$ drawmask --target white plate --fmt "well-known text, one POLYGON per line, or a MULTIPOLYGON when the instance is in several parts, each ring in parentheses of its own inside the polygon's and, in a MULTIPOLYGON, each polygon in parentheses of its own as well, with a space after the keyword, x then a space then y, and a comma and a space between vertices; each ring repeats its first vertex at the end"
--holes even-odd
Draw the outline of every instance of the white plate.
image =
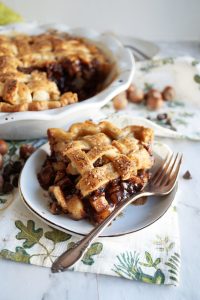
MULTIPOLYGON (((49 203, 50 199, 47 194, 47 192, 42 189, 37 179, 37 173, 39 172, 49 150, 49 145, 47 144, 38 149, 28 160, 25 165, 21 174, 19 188, 22 199, 27 207, 36 215, 45 222, 54 227, 72 234, 79 235, 85 235, 90 232, 93 227, 88 220, 75 221, 71 219, 66 215, 52 215, 49 209, 49 203)), ((175 194, 175 190, 173 194, 166 197, 150 197, 145 205, 139 206, 129 205, 121 217, 119 217, 103 232, 102 236, 117 236, 122 235, 140 230, 155 222, 157 220, 168 210, 173 200, 175 194)), ((168 146, 160 143, 155 143, 153 147, 154 155, 156 159, 155 167, 158 167, 162 162, 162 161, 171 151, 168 146)))
POLYGON ((135 69, 135 65, 133 56, 129 50, 125 49, 121 43, 116 38, 111 35, 100 33, 90 29, 82 28, 70 28, 66 25, 60 24, 38 25, 37 23, 23 23, 0 27, 0 34, 9 34, 12 32, 20 32, 33 35, 44 32, 50 29, 54 29, 91 40, 95 44, 100 48, 108 55, 110 60, 113 64, 113 67, 106 81, 104 89, 96 95, 84 101, 66 106, 66 107, 42 111, 32 111, 12 113, 0 113, 0 136, 4 139, 13 139, 15 140, 37 138, 45 136, 47 129, 51 127, 66 127, 77 121, 85 120, 94 116, 99 109, 107 103, 114 97, 121 92, 127 89, 132 81, 135 69))

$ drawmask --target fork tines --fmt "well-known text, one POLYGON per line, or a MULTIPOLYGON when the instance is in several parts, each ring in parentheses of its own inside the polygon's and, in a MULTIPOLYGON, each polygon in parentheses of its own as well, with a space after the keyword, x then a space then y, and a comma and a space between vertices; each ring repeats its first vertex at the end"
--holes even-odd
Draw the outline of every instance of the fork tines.
POLYGON ((164 160, 164 164, 159 168, 158 169, 152 177, 151 181, 153 185, 165 186, 172 182, 176 181, 180 168, 180 167, 182 160, 182 154, 178 153, 172 153, 171 155, 167 155, 166 159, 164 160))

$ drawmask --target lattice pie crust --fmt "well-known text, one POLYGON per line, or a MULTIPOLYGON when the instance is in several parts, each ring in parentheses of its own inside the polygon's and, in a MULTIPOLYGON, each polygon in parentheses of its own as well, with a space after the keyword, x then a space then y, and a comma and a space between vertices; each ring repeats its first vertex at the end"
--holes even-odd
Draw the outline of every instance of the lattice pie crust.
POLYGON ((91 43, 80 38, 70 36, 64 33, 54 32, 48 32, 43 34, 32 36, 19 34, 12 36, 0 35, 0 111, 4 112, 31 111, 43 110, 62 107, 63 106, 87 99, 97 93, 102 89, 103 83, 110 70, 110 63, 101 50, 91 43))
POLYGON ((48 137, 51 150, 51 155, 46 160, 38 177, 41 184, 44 188, 48 189, 53 200, 54 213, 61 210, 75 219, 80 219, 88 217, 95 222, 101 222, 114 208, 117 204, 144 187, 148 180, 149 176, 148 170, 153 166, 153 160, 151 150, 151 146, 153 139, 153 130, 139 126, 128 126, 121 129, 106 121, 96 124, 90 121, 73 124, 68 131, 54 128, 48 130, 48 137), (46 176, 47 173, 52 175, 46 176))

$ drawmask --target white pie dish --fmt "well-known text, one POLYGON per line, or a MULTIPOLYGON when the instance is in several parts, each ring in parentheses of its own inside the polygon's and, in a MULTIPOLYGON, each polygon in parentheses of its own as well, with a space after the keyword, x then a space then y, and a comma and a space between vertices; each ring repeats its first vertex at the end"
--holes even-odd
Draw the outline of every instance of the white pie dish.
POLYGON ((12 139, 17 140, 22 139, 37 138, 45 136, 46 132, 49 127, 67 127, 76 121, 81 121, 93 117, 99 110, 105 104, 118 94, 128 88, 128 87, 132 81, 135 69, 134 59, 129 50, 125 49, 119 41, 111 35, 99 33, 90 29, 76 28, 70 28, 64 24, 40 25, 36 23, 23 23, 21 24, 16 24, 0 27, 0 34, 8 34, 12 32, 17 32, 31 34, 38 34, 46 31, 49 29, 54 29, 65 32, 91 40, 107 53, 114 66, 112 69, 109 80, 111 82, 99 93, 90 99, 61 108, 54 109, 43 111, 32 111, 12 113, 0 113, 0 136, 4 139, 12 139), (116 74, 114 79, 112 79, 114 74, 116 74))
MULTIPOLYGON (((49 204, 50 198, 45 190, 42 189, 38 181, 37 176, 38 172, 39 172, 49 150, 49 145, 45 144, 34 153, 27 161, 22 171, 19 184, 19 191, 24 204, 39 218, 51 226, 74 235, 86 235, 92 230, 93 226, 87 219, 76 221, 71 219, 66 215, 53 215, 49 209, 49 204)), ((112 225, 106 228, 102 235, 105 237, 118 236, 137 231, 146 227, 155 222, 166 213, 172 202, 176 193, 176 188, 170 195, 163 197, 150 197, 144 205, 138 206, 129 205, 124 212, 122 216, 113 221, 112 225)), ((170 148, 164 144, 160 143, 155 143, 153 146, 153 152, 155 159, 155 163, 154 167, 157 168, 163 163, 163 161, 171 152, 170 148)))

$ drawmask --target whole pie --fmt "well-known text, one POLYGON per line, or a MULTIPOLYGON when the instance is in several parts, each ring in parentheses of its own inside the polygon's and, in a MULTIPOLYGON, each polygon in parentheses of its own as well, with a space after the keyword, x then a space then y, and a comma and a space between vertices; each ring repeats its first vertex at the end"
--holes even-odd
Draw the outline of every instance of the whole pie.
POLYGON ((55 32, 54 31, 34 36, 18 34, 8 36, 4 35, 0 35, 0 112, 35 111, 57 108, 80 101, 87 99, 93 96, 103 88, 104 82, 111 68, 111 64, 103 52, 96 46, 92 43, 81 38, 75 37, 65 33, 55 32))
POLYGON ((149 171, 153 164, 153 160, 151 147, 153 140, 153 130, 139 126, 130 126, 120 129, 111 123, 106 121, 96 124, 90 121, 85 122, 73 124, 67 132, 61 129, 53 128, 48 130, 48 137, 51 153, 46 159, 38 175, 38 179, 42 187, 48 191, 52 200, 50 206, 51 211, 55 214, 64 213, 68 214, 72 219, 79 220, 84 218, 88 218, 94 223, 99 223, 106 218, 119 203, 144 188, 149 178, 149 171))

